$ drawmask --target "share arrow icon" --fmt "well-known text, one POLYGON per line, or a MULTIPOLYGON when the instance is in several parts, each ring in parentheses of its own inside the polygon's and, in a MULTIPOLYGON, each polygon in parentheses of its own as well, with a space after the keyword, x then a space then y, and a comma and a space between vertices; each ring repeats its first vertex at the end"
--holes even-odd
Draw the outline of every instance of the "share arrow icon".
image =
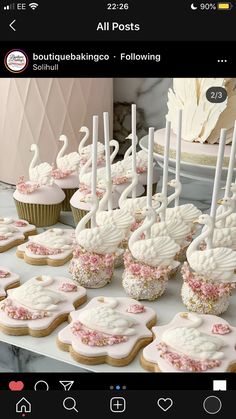
POLYGON ((63 387, 65 391, 69 391, 73 385, 74 383, 74 381, 59 381, 59 382, 63 387))

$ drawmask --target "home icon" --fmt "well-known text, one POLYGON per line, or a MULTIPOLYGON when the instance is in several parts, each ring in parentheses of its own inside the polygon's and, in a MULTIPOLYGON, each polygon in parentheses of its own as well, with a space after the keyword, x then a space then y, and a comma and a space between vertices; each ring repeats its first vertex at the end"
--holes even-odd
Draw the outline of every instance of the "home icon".
POLYGON ((27 399, 23 397, 24 398, 21 398, 18 402, 17 404, 16 402, 16 413, 31 413, 31 404, 27 399))

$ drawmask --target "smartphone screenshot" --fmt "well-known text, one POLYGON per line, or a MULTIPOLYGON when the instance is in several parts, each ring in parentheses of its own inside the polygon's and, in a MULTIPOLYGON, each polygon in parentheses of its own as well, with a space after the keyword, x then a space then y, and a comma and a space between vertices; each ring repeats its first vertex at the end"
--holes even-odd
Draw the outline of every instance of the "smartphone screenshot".
POLYGON ((38 419, 55 415, 59 418, 119 417, 149 417, 172 418, 179 416, 185 418, 230 417, 235 396, 236 348, 236 89, 235 32, 236 2, 192 0, 139 2, 134 0, 112 2, 104 1, 3 1, 0 5, 0 385, 1 417, 38 419))

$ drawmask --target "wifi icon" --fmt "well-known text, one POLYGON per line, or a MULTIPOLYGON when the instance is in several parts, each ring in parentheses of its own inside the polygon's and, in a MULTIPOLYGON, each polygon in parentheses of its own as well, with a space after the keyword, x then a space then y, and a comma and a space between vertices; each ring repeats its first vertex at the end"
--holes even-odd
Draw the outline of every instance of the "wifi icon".
POLYGON ((29 6, 32 10, 34 10, 40 5, 37 3, 30 3, 29 6))

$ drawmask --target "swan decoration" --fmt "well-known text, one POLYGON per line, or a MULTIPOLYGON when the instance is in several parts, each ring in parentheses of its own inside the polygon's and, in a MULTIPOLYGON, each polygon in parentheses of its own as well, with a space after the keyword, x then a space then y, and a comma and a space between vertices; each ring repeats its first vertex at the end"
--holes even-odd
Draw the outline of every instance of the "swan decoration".
POLYGON ((110 254, 115 253, 119 245, 123 238, 122 232, 117 229, 114 225, 110 224, 105 225, 92 228, 85 228, 86 225, 97 211, 98 207, 98 200, 96 197, 92 197, 91 202, 91 210, 81 219, 76 228, 75 232, 76 242, 84 249, 89 252, 92 252, 100 254, 110 254))
POLYGON ((39 149, 37 144, 32 144, 30 150, 35 153, 29 167, 29 181, 37 183, 41 186, 46 185, 50 185, 54 183, 52 176, 53 167, 46 162, 36 165, 39 159, 39 149))
POLYGON ((15 227, 5 224, 0 224, 0 237, 8 238, 12 237, 15 233, 21 233, 18 231, 20 230, 15 227))
MULTIPOLYGON (((181 218, 172 218, 165 221, 156 222, 151 228, 151 233, 152 237, 158 237, 167 236, 171 238, 178 244, 182 247, 188 246, 190 242, 186 241, 186 237, 188 236, 191 231, 191 227, 187 224, 185 224, 181 218)), ((167 205, 167 198, 161 193, 157 193, 155 197, 158 202, 162 205, 156 210, 156 214, 158 218, 166 209, 167 205)))
MULTIPOLYGON (((72 249, 73 241, 72 237, 70 237, 66 234, 65 230, 58 228, 53 228, 47 230, 40 234, 33 236, 30 237, 30 243, 34 242, 35 243, 44 247, 48 247, 51 249, 61 249, 61 251, 64 251, 72 249)), ((71 230, 67 230, 68 232, 71 230)))
POLYGON ((223 358, 224 354, 221 350, 225 345, 224 340, 216 336, 209 335, 198 330, 204 320, 199 316, 195 314, 191 313, 181 313, 181 317, 189 321, 183 326, 179 326, 166 329, 163 333, 161 337, 161 341, 165 343, 169 347, 173 349, 171 350, 177 351, 193 359, 205 361, 206 360, 219 360, 223 358))
MULTIPOLYGON (((167 208, 166 213, 166 217, 167 219, 171 219, 173 217, 177 217, 182 219, 184 223, 185 223, 193 227, 193 221, 201 215, 201 211, 195 206, 192 204, 186 204, 182 205, 176 206, 172 208, 167 208)), ((181 181, 180 183, 177 179, 173 179, 167 184, 171 187, 175 189, 174 193, 168 197, 168 206, 177 196, 178 198, 181 194, 182 188, 181 181)))
POLYGON ((232 199, 227 197, 219 200, 218 203, 219 204, 223 207, 223 211, 220 212, 216 218, 216 222, 213 235, 213 247, 228 247, 234 250, 236 250, 236 226, 234 227, 224 227, 225 221, 226 218, 232 213, 234 204, 232 199))
POLYGON ((65 301, 65 298, 62 293, 53 290, 48 288, 53 282, 53 278, 49 276, 42 276, 40 277, 36 277, 32 280, 26 282, 19 287, 11 291, 11 298, 12 298, 19 303, 31 309, 36 310, 40 310, 53 311, 58 308, 58 303, 65 301))
MULTIPOLYGON (((85 134, 84 135, 84 136, 80 142, 79 146, 78 147, 78 151, 80 158, 84 164, 91 155, 92 153, 92 144, 90 144, 86 145, 87 141, 88 141, 90 132, 89 131, 88 127, 84 126, 83 125, 80 129, 80 132, 85 134)), ((99 159, 104 158, 105 152, 105 148, 103 143, 99 142, 97 144, 98 149, 97 154, 98 152, 98 160, 101 160, 99 159)))
MULTIPOLYGON (((110 147, 114 147, 114 149, 111 155, 110 154, 111 171, 111 175, 112 179, 120 175, 120 176, 124 176, 124 170, 121 164, 121 162, 118 162, 114 164, 112 164, 119 150, 119 145, 118 141, 114 140, 109 141, 110 147)), ((92 173, 90 169, 89 171, 89 168, 92 162, 92 157, 90 156, 85 164, 82 168, 80 172, 80 182, 88 186, 91 185, 92 179, 92 173)), ((106 185, 106 167, 102 167, 97 170, 97 181, 99 188, 101 188, 105 189, 106 185)))
POLYGON ((236 182, 231 185, 232 198, 223 198, 217 202, 221 205, 217 208, 216 223, 216 228, 225 227, 231 228, 232 227, 236 227, 236 182))
POLYGON ((65 172, 69 172, 71 173, 77 171, 79 166, 80 158, 78 153, 77 152, 73 152, 65 155, 65 151, 67 150, 68 146, 68 137, 64 135, 59 136, 59 141, 63 142, 63 145, 57 156, 56 161, 57 167, 60 171, 65 172))
POLYGON ((78 316, 78 320, 86 327, 93 330, 103 333, 119 336, 129 336, 135 334, 135 330, 134 326, 138 324, 136 320, 130 316, 122 313, 114 309, 118 303, 116 299, 109 297, 99 297, 96 299, 102 303, 101 305, 83 310, 81 310, 78 316))
POLYGON ((186 253, 188 262, 192 270, 196 272, 199 275, 213 282, 236 282, 236 277, 234 271, 236 268, 236 252, 226 247, 219 247, 202 250, 197 250, 203 241, 208 242, 210 235, 212 235, 214 228, 212 217, 207 214, 202 214, 197 221, 198 223, 206 226, 206 227, 199 236, 195 238, 189 246, 186 253))
POLYGON ((156 211, 152 208, 148 208, 146 211, 146 217, 144 223, 136 230, 132 234, 128 242, 129 248, 133 258, 140 262, 148 265, 154 267, 176 267, 175 261, 173 260, 176 254, 180 250, 180 246, 172 240, 169 236, 165 236, 146 239, 140 240, 141 234, 147 231, 154 223, 156 219, 156 211))
POLYGON ((117 209, 104 211, 107 206, 108 201, 110 193, 108 185, 105 193, 99 204, 98 213, 97 211, 96 217, 96 221, 98 226, 102 226, 108 224, 110 224, 114 226, 120 231, 123 233, 123 238, 125 237, 131 226, 135 221, 135 218, 128 212, 123 209, 117 209))
MULTIPOLYGON (((145 212, 147 203, 147 199, 146 196, 142 197, 130 198, 128 198, 129 195, 136 186, 137 186, 139 177, 137 173, 133 173, 132 178, 133 178, 131 184, 127 186, 127 187, 122 193, 119 199, 119 207, 127 212, 128 212, 137 219, 143 219, 145 216, 145 212)), ((156 210, 159 206, 159 202, 158 202, 156 194, 152 196, 152 207, 156 210)))

